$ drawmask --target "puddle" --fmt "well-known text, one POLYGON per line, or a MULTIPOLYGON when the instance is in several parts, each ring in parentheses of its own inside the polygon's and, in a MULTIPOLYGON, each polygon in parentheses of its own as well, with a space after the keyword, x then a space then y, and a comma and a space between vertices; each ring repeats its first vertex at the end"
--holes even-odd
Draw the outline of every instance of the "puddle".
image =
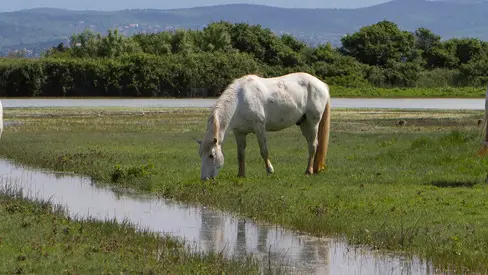
POLYGON ((46 172, 16 165, 9 161, 0 159, 0 185, 12 184, 23 189, 25 196, 47 200, 67 207, 69 215, 74 218, 91 217, 101 219, 115 219, 120 222, 125 219, 144 228, 154 231, 167 233, 184 239, 193 247, 201 251, 218 250, 229 256, 250 253, 254 255, 265 264, 270 262, 283 268, 294 274, 432 274, 436 272, 430 264, 420 260, 387 255, 381 255, 365 249, 351 247, 341 240, 317 238, 272 226, 258 225, 251 221, 235 217, 229 214, 200 207, 195 207, 156 198, 150 195, 142 196, 117 192, 95 186, 90 179, 68 174, 46 172))

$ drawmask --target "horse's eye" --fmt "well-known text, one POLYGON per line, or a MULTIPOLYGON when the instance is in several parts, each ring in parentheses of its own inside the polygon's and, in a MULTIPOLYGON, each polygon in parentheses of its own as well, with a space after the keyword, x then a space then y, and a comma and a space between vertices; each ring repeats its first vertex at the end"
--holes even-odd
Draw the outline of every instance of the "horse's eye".
POLYGON ((213 159, 214 156, 211 154, 209 156, 210 159, 213 159))

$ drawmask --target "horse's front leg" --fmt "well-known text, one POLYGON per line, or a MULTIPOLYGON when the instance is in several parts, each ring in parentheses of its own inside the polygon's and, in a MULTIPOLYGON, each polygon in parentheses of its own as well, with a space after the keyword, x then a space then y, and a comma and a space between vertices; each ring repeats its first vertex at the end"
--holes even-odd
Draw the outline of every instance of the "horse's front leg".
POLYGON ((261 124, 260 124, 256 127, 255 132, 258 142, 260 148, 260 152, 263 159, 264 160, 267 173, 270 174, 274 173, 274 169, 269 159, 268 147, 267 142, 267 138, 266 129, 264 123, 263 123, 261 124))
POLYGON ((234 134, 237 146, 237 153, 239 166, 238 171, 238 177, 245 177, 245 158, 246 138, 246 134, 236 131, 234 131, 234 134))

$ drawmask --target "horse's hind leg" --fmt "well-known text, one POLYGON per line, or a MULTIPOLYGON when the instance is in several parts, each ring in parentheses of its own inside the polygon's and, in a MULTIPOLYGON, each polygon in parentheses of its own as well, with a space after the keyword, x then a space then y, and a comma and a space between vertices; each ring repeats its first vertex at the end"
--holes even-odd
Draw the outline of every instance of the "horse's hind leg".
POLYGON ((267 142, 267 136, 266 132, 265 125, 264 123, 260 123, 255 129, 255 133, 257 138, 260 149, 260 152, 263 159, 265 163, 267 173, 270 174, 274 173, 274 169, 269 159, 268 147, 267 142))
POLYGON ((245 159, 246 139, 246 134, 236 131, 234 131, 234 134, 237 146, 237 150, 238 160, 239 164, 238 177, 245 177, 245 159))
POLYGON ((312 116, 300 124, 301 131, 303 136, 306 138, 308 146, 309 155, 307 167, 305 174, 313 174, 313 163, 318 143, 317 137, 319 121, 314 119, 312 116))

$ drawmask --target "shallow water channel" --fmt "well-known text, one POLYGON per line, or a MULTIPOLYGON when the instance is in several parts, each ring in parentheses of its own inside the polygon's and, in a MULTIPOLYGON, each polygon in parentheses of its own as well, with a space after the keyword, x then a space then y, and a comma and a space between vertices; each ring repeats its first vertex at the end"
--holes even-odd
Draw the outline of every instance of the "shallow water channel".
POLYGON ((397 256, 380 254, 366 249, 351 247, 341 240, 317 238, 282 229, 276 226, 257 224, 251 221, 203 207, 189 206, 148 195, 143 196, 127 193, 116 192, 109 189, 95 186, 90 179, 70 174, 65 174, 38 170, 14 164, 7 160, 0 159, 0 185, 11 185, 22 188, 25 196, 49 201, 66 207, 70 216, 74 218, 90 217, 103 220, 108 219, 127 220, 143 228, 185 239, 193 247, 200 251, 216 250, 223 251, 229 256, 237 256, 251 253, 266 265, 270 261, 272 265, 277 265, 295 274, 432 274, 436 271, 430 264, 415 258, 404 258, 397 256))
MULTIPOLYGON (((212 107, 216 100, 213 98, 175 99, 159 98, 1 98, 2 103, 5 108, 51 107, 128 107, 147 108, 151 107, 162 108, 183 108, 187 107, 204 108, 212 107)), ((384 108, 407 109, 452 109, 484 110, 485 98, 336 98, 332 97, 332 108, 384 108)))

